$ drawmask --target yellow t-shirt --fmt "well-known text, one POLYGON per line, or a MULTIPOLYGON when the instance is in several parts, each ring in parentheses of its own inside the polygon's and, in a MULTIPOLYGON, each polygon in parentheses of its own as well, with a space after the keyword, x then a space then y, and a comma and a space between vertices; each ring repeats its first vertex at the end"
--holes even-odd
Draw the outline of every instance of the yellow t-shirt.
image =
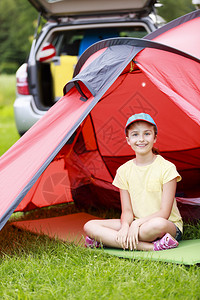
MULTIPOLYGON (((145 217, 154 213, 158 211, 160 208, 162 196, 163 184, 164 184, 177 177, 177 182, 181 180, 181 177, 177 171, 174 164, 166 160, 161 156, 157 155, 156 159, 150 165, 142 166, 137 166, 131 159, 124 164, 118 168, 116 175, 112 184, 121 189, 127 190, 129 192, 133 211, 135 217, 140 218, 145 217)), ((181 216, 179 211, 177 207, 176 198, 174 201, 171 213, 169 220, 173 222, 182 232, 183 230, 183 224, 181 216)))

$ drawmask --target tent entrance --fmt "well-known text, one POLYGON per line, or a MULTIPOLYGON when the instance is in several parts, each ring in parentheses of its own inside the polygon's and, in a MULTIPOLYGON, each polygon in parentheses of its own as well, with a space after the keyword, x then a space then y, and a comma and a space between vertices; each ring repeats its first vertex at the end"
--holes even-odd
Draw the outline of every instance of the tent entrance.
POLYGON ((200 127, 191 119, 172 101, 153 84, 142 71, 137 70, 131 73, 122 73, 108 90, 99 102, 93 109, 81 124, 76 132, 72 144, 66 144, 57 155, 47 169, 37 181, 16 209, 19 210, 27 210, 74 201, 78 207, 92 207, 115 208, 120 209, 120 203, 118 190, 112 184, 117 168, 126 161, 134 157, 134 154, 126 142, 124 130, 124 125, 128 117, 133 114, 143 112, 149 113, 155 119, 158 126, 158 135, 156 147, 160 150, 160 154, 175 164, 183 179, 178 185, 177 191, 177 195, 183 197, 199 197, 200 193, 200 162, 199 158, 200 154, 200 150, 197 137, 200 136, 200 127))

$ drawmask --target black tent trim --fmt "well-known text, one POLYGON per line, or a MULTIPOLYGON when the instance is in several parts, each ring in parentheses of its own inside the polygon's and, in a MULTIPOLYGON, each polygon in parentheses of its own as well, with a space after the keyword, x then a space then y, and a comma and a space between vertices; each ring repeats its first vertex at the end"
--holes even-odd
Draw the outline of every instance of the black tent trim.
MULTIPOLYGON (((107 39, 96 43, 89 47, 81 56, 75 68, 74 72, 73 77, 77 76, 86 60, 93 54, 98 51, 104 48, 107 48, 112 46, 121 45, 127 45, 135 47, 141 47, 140 51, 144 49, 145 48, 153 48, 169 52, 183 56, 196 61, 200 62, 200 59, 197 58, 187 53, 172 47, 159 43, 156 42, 143 39, 133 38, 110 38, 112 39, 107 39)), ((64 88, 64 94, 66 93, 65 90, 66 85, 64 88)), ((69 83, 73 81, 75 79, 72 79, 69 83)))

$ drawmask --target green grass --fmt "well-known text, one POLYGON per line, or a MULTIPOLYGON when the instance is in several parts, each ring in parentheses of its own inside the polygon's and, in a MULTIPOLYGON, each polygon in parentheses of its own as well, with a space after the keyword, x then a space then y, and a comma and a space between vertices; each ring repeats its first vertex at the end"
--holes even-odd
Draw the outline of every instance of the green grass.
POLYGON ((15 76, 13 75, 0 75, 0 156, 12 146, 19 138, 19 137, 15 124, 14 120, 14 116, 13 105, 15 97, 15 76))
POLYGON ((15 86, 16 82, 15 75, 12 75, 0 74, 0 107, 2 107, 12 105, 15 99, 15 86))
POLYGON ((1 276, 0 287, 0 298, 5 299, 114 299, 199 299, 200 283, 200 273, 198 265, 189 267, 179 265, 146 261, 138 261, 122 259, 107 255, 98 250, 85 249, 72 244, 64 243, 60 241, 52 240, 45 236, 37 236, 27 232, 18 230, 7 225, 2 231, 0 235, 0 243, 3 247, 0 262, 0 272, 1 276))
MULTIPOLYGON (((98 250, 86 249, 75 245, 62 242, 57 240, 53 240, 46 236, 38 236, 25 231, 20 230, 11 226, 9 221, 0 232, 0 272, 1 276, 0 285, 0 299, 4 300, 19 299, 47 300, 56 299, 139 299, 182 299, 186 300, 195 299, 200 299, 200 270, 198 266, 188 266, 157 262, 145 261, 138 261, 122 259, 105 254, 98 250)), ((14 124, 12 104, 8 95, 12 95, 10 87, 14 90, 13 81, 13 77, 6 77, 6 81, 10 82, 9 91, 4 90, 4 94, 0 91, 1 98, 0 121, 0 139, 1 153, 3 154, 18 138, 14 124)), ((17 213, 12 217, 25 218, 23 219, 45 217, 63 214, 67 211, 73 213, 75 208, 71 205, 67 206, 62 205, 55 208, 43 209, 28 213, 17 213)), ((200 238, 200 221, 196 226, 191 224, 185 224, 184 239, 195 238, 200 238)), ((0 87, 5 77, 0 76, 0 87)))
POLYGON ((14 120, 14 117, 13 106, 11 105, 7 106, 5 106, 0 108, 0 156, 4 153, 19 139, 19 135, 16 128, 14 120))

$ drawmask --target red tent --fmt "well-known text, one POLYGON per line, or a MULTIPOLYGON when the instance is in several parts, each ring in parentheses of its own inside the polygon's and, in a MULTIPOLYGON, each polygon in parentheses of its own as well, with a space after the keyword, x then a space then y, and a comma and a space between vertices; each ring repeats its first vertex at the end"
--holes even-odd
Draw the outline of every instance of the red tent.
POLYGON ((121 38, 105 40, 95 44, 83 53, 75 69, 74 77, 64 88, 64 96, 46 114, 43 118, 39 121, 0 158, 0 220, 2 228, 13 211, 26 211, 32 209, 71 201, 75 201, 79 205, 113 207, 120 207, 118 190, 112 184, 116 169, 133 155, 125 140, 124 127, 128 117, 135 113, 145 112, 150 114, 155 120, 158 126, 158 133, 157 146, 164 157, 176 164, 178 170, 184 179, 178 184, 178 195, 184 198, 195 198, 200 197, 200 91, 199 83, 200 73, 200 36, 198 31, 200 27, 200 9, 171 22, 143 39, 121 38))

